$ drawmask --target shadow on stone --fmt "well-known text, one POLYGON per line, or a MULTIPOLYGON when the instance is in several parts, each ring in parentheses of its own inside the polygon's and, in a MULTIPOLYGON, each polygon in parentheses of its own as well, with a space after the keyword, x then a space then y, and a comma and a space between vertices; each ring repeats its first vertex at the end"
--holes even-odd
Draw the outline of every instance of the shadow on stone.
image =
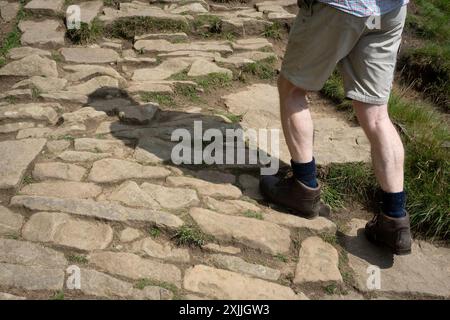
POLYGON ((368 241, 364 233, 364 228, 359 228, 356 233, 356 236, 347 235, 339 231, 337 233, 338 240, 341 245, 345 248, 348 253, 358 257, 362 259, 368 263, 368 264, 377 266, 381 269, 388 269, 392 267, 394 263, 394 256, 388 248, 376 246, 368 241))

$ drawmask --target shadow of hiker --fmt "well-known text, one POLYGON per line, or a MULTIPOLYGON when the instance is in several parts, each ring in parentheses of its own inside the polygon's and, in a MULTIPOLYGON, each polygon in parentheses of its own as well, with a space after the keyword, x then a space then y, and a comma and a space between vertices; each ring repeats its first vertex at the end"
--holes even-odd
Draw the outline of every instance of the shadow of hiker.
MULTIPOLYGON (((230 147, 230 142, 227 138, 228 129, 234 130, 243 129, 239 123, 227 123, 221 116, 207 115, 200 113, 196 110, 162 110, 155 104, 150 103, 142 104, 133 99, 125 90, 109 87, 105 87, 97 90, 88 96, 88 101, 85 107, 91 107, 98 111, 104 111, 110 116, 115 116, 119 118, 107 124, 103 123, 97 128, 96 135, 107 136, 117 139, 134 148, 133 159, 144 165, 174 165, 186 175, 190 175, 209 182, 218 183, 230 183, 240 186, 246 196, 244 185, 239 185, 238 181, 231 179, 229 173, 237 175, 247 173, 257 178, 261 167, 258 155, 258 164, 248 164, 249 151, 244 142, 240 145, 236 142, 240 139, 234 139, 234 164, 225 164, 227 147, 230 147), (183 129, 189 133, 193 143, 201 143, 202 151, 215 140, 207 141, 202 141, 203 134, 209 129, 215 129, 221 131, 224 139, 218 142, 223 146, 223 164, 207 164, 203 161, 199 164, 194 164, 194 151, 190 156, 191 164, 173 164, 172 159, 172 151, 180 142, 171 140, 172 134, 176 129, 183 129), (245 152, 245 164, 236 164, 238 152, 245 152), (201 121, 200 137, 194 125, 195 121, 201 121)), ((271 161, 279 161, 280 168, 288 165, 276 158, 271 161)))
POLYGON ((356 236, 347 235, 339 231, 337 233, 337 237, 340 244, 348 253, 361 259, 368 263, 369 265, 373 265, 377 266, 381 269, 387 269, 392 267, 394 263, 394 256, 388 248, 377 246, 371 243, 366 237, 364 233, 364 228, 359 228, 356 232, 356 236))

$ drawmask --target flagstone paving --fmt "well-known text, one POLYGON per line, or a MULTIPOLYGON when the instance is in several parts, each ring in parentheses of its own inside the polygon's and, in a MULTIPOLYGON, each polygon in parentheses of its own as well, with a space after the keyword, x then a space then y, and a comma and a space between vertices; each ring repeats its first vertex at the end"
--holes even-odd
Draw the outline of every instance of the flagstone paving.
MULTIPOLYGON (((78 266, 81 287, 75 290, 75 297, 119 299, 325 299, 408 297, 450 298, 450 249, 424 242, 415 241, 412 256, 395 257, 367 242, 360 233, 365 221, 348 219, 347 226, 324 217, 308 220, 287 213, 264 202, 258 189, 258 164, 181 165, 172 160, 172 150, 179 143, 170 139, 175 130, 192 136, 195 144, 202 146, 194 121, 202 121, 201 135, 209 128, 228 137, 217 139, 217 150, 229 144, 227 129, 280 129, 276 76, 255 76, 263 63, 273 63, 271 68, 277 69, 286 43, 285 24, 291 24, 296 14, 296 0, 259 1, 235 5, 202 0, 140 1, 122 1, 118 6, 101 1, 79 1, 82 22, 89 26, 103 25, 104 33, 91 43, 72 43, 60 18, 67 6, 67 1, 31 0, 25 6, 26 16, 18 23, 22 45, 7 52, 0 71, 0 299, 51 298, 57 292, 71 293, 67 267, 78 266), (369 266, 378 266, 382 285, 378 291, 367 288, 369 266), (126 24, 144 20, 148 25, 135 33, 126 24), (281 25, 282 40, 266 38, 281 25)), ((312 107, 315 126, 316 161, 321 164, 370 161, 370 147, 361 129, 333 109, 332 103, 312 94, 312 107)), ((12 23, 20 7, 16 2, 0 0, 0 23, 12 23)), ((289 155, 281 134, 279 160, 289 164, 289 155)), ((192 161, 200 158, 195 149, 184 158, 192 161)), ((247 150, 244 143, 234 151, 247 150)))

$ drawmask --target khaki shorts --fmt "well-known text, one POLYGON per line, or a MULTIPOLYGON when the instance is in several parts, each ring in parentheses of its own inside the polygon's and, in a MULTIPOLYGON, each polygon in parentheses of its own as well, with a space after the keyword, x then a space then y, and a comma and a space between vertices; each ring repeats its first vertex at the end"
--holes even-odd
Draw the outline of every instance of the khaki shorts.
POLYGON ((370 29, 366 26, 375 21, 370 18, 358 17, 345 13, 323 3, 316 3, 312 8, 312 12, 301 8, 290 32, 289 39, 281 71, 282 75, 296 86, 309 91, 317 91, 321 89, 337 65, 343 76, 346 96, 354 100, 372 104, 387 104, 392 86, 396 62, 407 11, 406 6, 402 6, 380 17, 379 29, 370 29))

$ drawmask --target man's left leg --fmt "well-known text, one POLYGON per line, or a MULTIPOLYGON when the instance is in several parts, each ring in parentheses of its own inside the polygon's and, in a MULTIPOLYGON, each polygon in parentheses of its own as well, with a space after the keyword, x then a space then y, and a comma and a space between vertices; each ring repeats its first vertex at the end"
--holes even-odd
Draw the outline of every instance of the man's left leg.
POLYGON ((394 253, 399 254, 407 254, 411 252, 411 239, 409 218, 405 209, 404 174, 404 150, 402 142, 398 133, 389 117, 387 105, 376 105, 354 101, 354 108, 359 122, 370 142, 371 146, 372 161, 375 174, 383 195, 381 213, 375 216, 373 220, 368 223, 366 227, 366 234, 370 240, 386 245, 391 248, 394 253))

